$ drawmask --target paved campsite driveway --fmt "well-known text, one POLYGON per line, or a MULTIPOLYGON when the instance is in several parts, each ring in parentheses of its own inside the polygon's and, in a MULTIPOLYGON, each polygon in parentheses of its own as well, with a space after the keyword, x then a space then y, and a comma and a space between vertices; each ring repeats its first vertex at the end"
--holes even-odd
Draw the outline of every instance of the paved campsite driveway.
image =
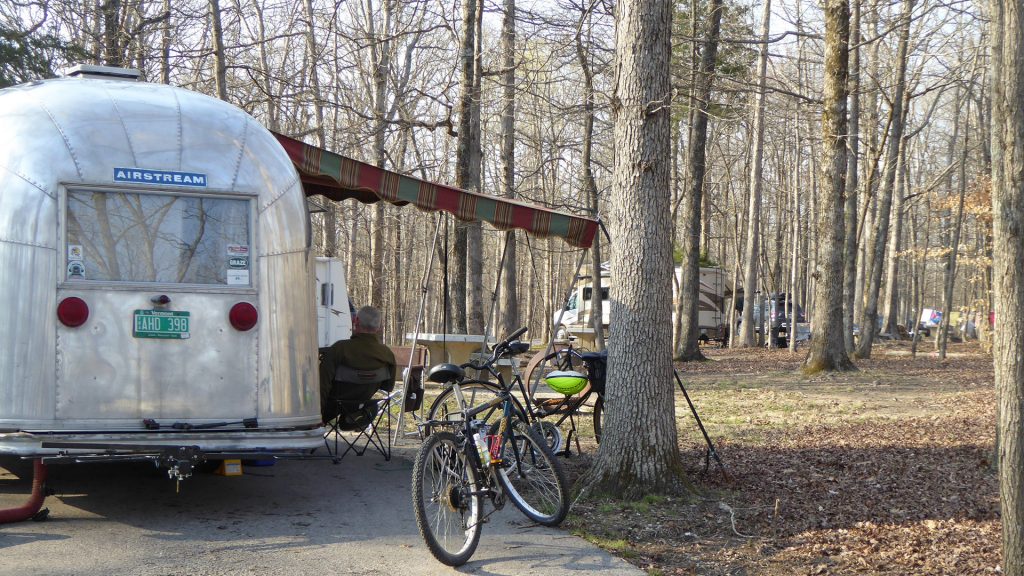
MULTIPOLYGON (((261 575, 316 576, 345 574, 418 575, 449 574, 456 572, 432 559, 415 527, 410 494, 412 449, 401 449, 389 463, 378 455, 350 456, 337 466, 327 461, 283 461, 271 467, 248 467, 242 478, 200 474, 181 484, 181 494, 175 494, 175 484, 148 465, 79 465, 50 467, 50 484, 58 493, 45 502, 51 513, 48 521, 0 525, 0 575, 261 575)), ((533 525, 509 505, 486 525, 475 557, 458 572, 489 575, 552 574, 644 574, 626 563, 565 532, 533 525)), ((27 497, 30 479, 17 480, 0 467, 0 508, 21 505, 27 497)))

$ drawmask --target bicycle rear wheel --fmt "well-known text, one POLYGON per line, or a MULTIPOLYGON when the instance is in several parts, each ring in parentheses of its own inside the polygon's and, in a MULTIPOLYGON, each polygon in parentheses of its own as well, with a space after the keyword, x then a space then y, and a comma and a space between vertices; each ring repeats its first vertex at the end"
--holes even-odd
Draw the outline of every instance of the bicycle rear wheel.
POLYGON ((412 493, 417 526, 429 550, 436 559, 449 566, 460 566, 469 560, 478 545, 481 533, 482 504, 476 471, 469 462, 456 436, 449 432, 437 432, 426 439, 417 455, 414 466, 412 493))
POLYGON ((556 526, 564 520, 569 510, 569 491, 566 473, 546 442, 525 422, 517 418, 511 418, 507 421, 510 429, 503 438, 502 461, 497 470, 497 478, 513 504, 532 520, 546 526, 556 526))
POLYGON ((598 395, 597 399, 595 402, 593 410, 593 423, 595 439, 598 444, 600 444, 602 432, 603 406, 603 395, 598 395))

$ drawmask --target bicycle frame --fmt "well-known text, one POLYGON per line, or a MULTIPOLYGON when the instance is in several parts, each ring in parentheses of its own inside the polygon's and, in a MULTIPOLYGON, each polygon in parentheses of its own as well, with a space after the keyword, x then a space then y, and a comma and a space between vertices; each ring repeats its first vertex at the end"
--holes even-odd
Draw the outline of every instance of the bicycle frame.
MULTIPOLYGON (((502 406, 503 414, 500 420, 499 429, 500 442, 502 447, 507 443, 511 444, 518 473, 522 473, 521 462, 521 455, 517 446, 512 437, 512 429, 508 424, 512 416, 513 406, 517 403, 515 398, 507 387, 503 387, 501 393, 495 398, 476 407, 469 408, 460 387, 460 383, 456 381, 451 383, 459 412, 463 415, 462 426, 458 433, 464 443, 464 449, 468 459, 479 472, 485 472, 480 476, 486 478, 489 490, 487 494, 493 501, 501 492, 500 484, 494 478, 496 467, 492 461, 492 465, 485 465, 481 460, 475 444, 474 435, 477 431, 473 429, 476 416, 488 410, 502 406), (492 489, 496 486, 497 490, 492 489)), ((520 405, 515 407, 522 413, 520 405)))

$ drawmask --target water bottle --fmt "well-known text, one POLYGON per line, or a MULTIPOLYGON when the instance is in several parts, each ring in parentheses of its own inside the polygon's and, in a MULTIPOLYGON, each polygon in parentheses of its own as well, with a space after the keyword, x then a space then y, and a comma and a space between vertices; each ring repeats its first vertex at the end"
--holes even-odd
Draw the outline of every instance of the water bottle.
POLYGON ((483 431, 479 431, 473 436, 482 466, 486 467, 490 465, 491 459, 487 436, 483 431))

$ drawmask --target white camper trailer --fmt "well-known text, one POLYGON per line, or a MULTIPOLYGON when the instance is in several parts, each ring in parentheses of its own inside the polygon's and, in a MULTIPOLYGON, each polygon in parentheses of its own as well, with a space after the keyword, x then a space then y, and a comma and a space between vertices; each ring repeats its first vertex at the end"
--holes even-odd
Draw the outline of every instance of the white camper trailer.
POLYGON ((127 70, 80 66, 77 75, 0 90, 0 256, 0 301, 5 309, 0 337, 0 455, 75 459, 134 454, 156 460, 182 478, 198 458, 255 453, 307 452, 321 445, 313 266, 307 208, 298 173, 275 137, 242 110, 219 100, 182 89, 127 79, 127 70))
MULTIPOLYGON (((725 305, 725 293, 724 270, 716 267, 700 267, 700 290, 698 308, 698 320, 702 341, 716 340, 721 341, 727 337, 727 317, 725 305)), ((556 339, 563 339, 570 335, 581 336, 592 334, 593 284, 592 275, 581 275, 574 291, 570 296, 563 310, 555 312, 552 319, 556 326, 556 339)), ((607 333, 609 327, 609 295, 614 292, 612 275, 606 267, 602 266, 601 277, 602 323, 607 333)), ((681 276, 681 267, 674 269, 678 280, 681 276)), ((583 337, 585 344, 589 338, 583 337)))
POLYGON ((352 328, 352 310, 348 295, 344 263, 339 259, 323 257, 317 257, 315 270, 317 287, 317 335, 319 347, 327 347, 338 341, 351 338, 352 328))

